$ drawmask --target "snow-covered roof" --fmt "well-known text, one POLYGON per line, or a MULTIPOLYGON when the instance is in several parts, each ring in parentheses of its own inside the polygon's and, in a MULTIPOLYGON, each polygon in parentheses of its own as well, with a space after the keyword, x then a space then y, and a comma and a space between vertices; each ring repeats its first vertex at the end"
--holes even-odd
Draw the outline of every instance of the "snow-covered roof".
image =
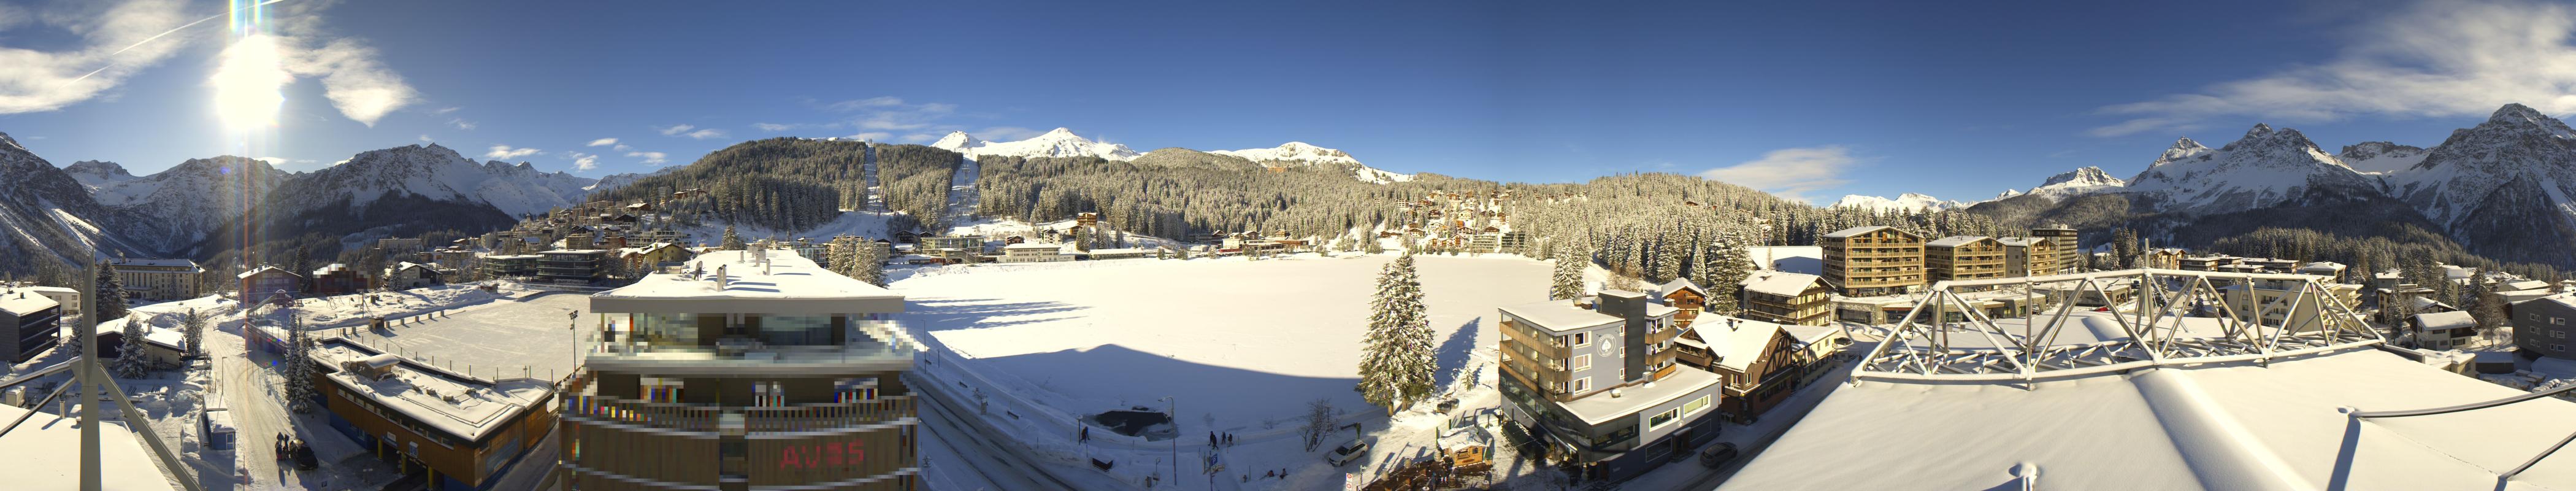
POLYGON ((1108 249, 1094 249, 1088 252, 1094 255, 1150 254, 1156 249, 1134 248, 1112 248, 1108 249))
POLYGON ((1782 326, 1774 323, 1731 317, 1716 317, 1704 316, 1693 321, 1690 327, 1708 346, 1710 353, 1717 358, 1714 363, 1741 373, 1748 372, 1751 364, 1758 360, 1775 335, 1781 332, 1782 326))
POLYGON ((1703 296, 1707 295, 1706 289, 1686 278, 1676 278, 1661 285, 1657 293, 1657 298, 1667 298, 1679 291, 1688 290, 1703 296))
POLYGON ((1935 240, 1926 243, 1926 247, 1939 247, 1950 248, 1968 245, 1980 241, 1989 241, 1993 239, 1983 236, 1951 236, 1935 240))
POLYGON ((2496 289, 2499 291, 2521 291, 2546 289, 2551 286, 2547 281, 2534 280, 2507 282, 2496 289))
POLYGON ((296 275, 293 272, 273 265, 267 265, 249 270, 239 274, 237 278, 245 279, 264 272, 271 271, 286 273, 292 275, 296 275))
POLYGON ((196 267, 197 263, 187 259, 148 259, 126 258, 111 259, 111 263, 120 266, 176 267, 196 267))
POLYGON ((1646 317, 1660 317, 1677 314, 1680 309, 1668 305, 1653 303, 1646 304, 1645 313, 1646 317))
POLYGON ((1804 293, 1808 288, 1821 280, 1820 276, 1779 271, 1756 271, 1750 273, 1739 285, 1742 289, 1772 295, 1794 297, 1804 293))
POLYGON ((2039 245, 2040 243, 2049 241, 2049 238, 2041 237, 2006 237, 1996 239, 2001 244, 2008 247, 2029 247, 2039 245))
POLYGON ((2053 489, 2326 489, 2564 489, 2576 486, 2576 459, 2549 457, 2500 486, 2498 477, 2558 442, 2576 416, 2576 403, 2547 398, 2474 411, 2400 418, 2351 419, 2345 408, 2379 411, 2438 407, 2517 396, 2526 392, 2451 373, 2378 349, 2362 348, 2302 357, 2178 366, 2027 383, 1918 383, 1871 380, 1838 388, 1724 484, 1722 490, 1803 489, 1986 489, 2009 483, 2017 466, 2035 466, 2042 487, 2053 489))
POLYGON ((1649 383, 1615 389, 1620 393, 1616 397, 1608 393, 1599 393, 1562 403, 1562 407, 1589 425, 1597 425, 1619 418, 1633 415, 1640 411, 1713 386, 1720 382, 1720 377, 1711 372, 1687 366, 1676 366, 1672 375, 1649 383))
MULTIPOLYGON (((36 413, 0 440, 0 462, 6 462, 8 487, 12 489, 37 489, 56 490, 80 488, 82 453, 74 450, 81 448, 81 430, 76 427, 76 419, 36 413)), ((99 448, 101 489, 112 491, 167 491, 175 489, 136 435, 123 422, 110 422, 99 427, 99 448)), ((14 420, 31 410, 0 404, 0 419, 14 420)))
POLYGON ((1016 244, 1010 244, 1003 247, 1006 250, 1026 250, 1049 249, 1061 249, 1064 244, 1046 243, 1024 242, 1016 244))
POLYGON ((1824 237, 1829 238, 1845 238, 1875 232, 1881 230, 1888 230, 1893 228, 1886 226, 1862 226, 1849 228, 1826 234, 1824 237))
POLYGON ((569 249, 565 250, 552 250, 539 252, 540 255, 588 255, 603 254, 606 250, 586 249, 569 249))
POLYGON ((14 288, 18 290, 31 291, 36 293, 53 295, 70 294, 79 294, 78 290, 64 287, 46 286, 23 286, 14 288))
POLYGON ((1539 329, 1559 332, 1576 329, 1595 327, 1622 322, 1621 318, 1578 307, 1565 300, 1550 300, 1538 302, 1501 307, 1502 312, 1529 322, 1539 329))
MULTIPOLYGON (((370 380, 344 370, 329 374, 328 378, 351 393, 363 395, 382 407, 400 412, 424 424, 464 440, 476 440, 508 423, 546 398, 555 389, 549 381, 531 378, 512 378, 487 381, 415 364, 410 360, 397 357, 397 362, 388 366, 391 376, 370 380)), ((314 361, 335 367, 344 362, 376 363, 383 355, 333 337, 313 348, 314 361)))
POLYGON ((2439 330, 2472 327, 2476 326, 2476 319, 2468 312, 2460 311, 2418 314, 2414 317, 2420 328, 2428 330, 2439 330))
POLYGON ((1827 339, 1839 337, 1848 337, 1848 335, 1842 328, 1833 326, 1813 326, 1789 324, 1780 326, 1782 330, 1790 335, 1793 339, 1802 344, 1812 344, 1827 339))
POLYGON ((829 271, 796 254, 781 251, 766 253, 766 265, 755 261, 764 255, 751 251, 710 251, 687 262, 680 273, 654 273, 631 285, 594 294, 591 308, 597 312, 743 312, 837 314, 872 312, 901 312, 904 307, 904 295, 829 271))
POLYGON ((343 263, 333 263, 313 271, 310 275, 315 277, 328 275, 334 272, 350 271, 350 267, 343 263))
POLYGON ((42 294, 34 292, 16 292, 0 295, 0 312, 4 312, 13 316, 24 316, 33 314, 46 309, 58 307, 59 303, 42 294))

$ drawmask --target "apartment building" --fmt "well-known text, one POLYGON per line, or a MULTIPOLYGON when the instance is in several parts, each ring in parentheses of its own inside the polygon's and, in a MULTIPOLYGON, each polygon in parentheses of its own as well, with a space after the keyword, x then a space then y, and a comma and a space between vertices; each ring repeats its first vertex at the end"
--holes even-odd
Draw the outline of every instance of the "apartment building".
POLYGON ((1953 236, 1927 242, 1924 246, 1925 268, 1932 282, 1956 280, 1988 279, 2005 277, 2007 273, 2007 255, 2002 244, 1994 239, 1982 236, 1953 236))
POLYGON ((2068 273, 2082 271, 2086 262, 2080 251, 2081 243, 2077 230, 2062 224, 2054 224, 2031 229, 2030 236, 2049 239, 2054 255, 2053 269, 2050 274, 2068 273))
POLYGON ((521 254, 517 255, 495 255, 482 257, 482 261, 486 277, 494 279, 530 279, 538 276, 540 255, 532 254, 521 254))
POLYGON ((913 395, 900 378, 921 346, 890 320, 906 305, 902 295, 834 273, 787 251, 712 251, 688 261, 677 273, 654 273, 634 284, 593 295, 589 307, 599 321, 582 343, 581 369, 564 387, 561 466, 573 490, 919 489, 917 455, 918 422, 913 395))
POLYGON ((2576 353, 2569 350, 2571 331, 2576 331, 2576 294, 2561 294, 2512 304, 2509 311, 2517 351, 2522 354, 2554 357, 2564 359, 2576 359, 2576 353))
POLYGON ((1832 295, 1834 290, 1820 276, 1767 270, 1751 272, 1740 285, 1740 316, 1750 319, 1782 324, 1819 326, 1828 324, 1833 316, 1832 295))
POLYGON ((1656 366, 1648 361, 1657 354, 1675 349, 1679 329, 1671 319, 1679 309, 1650 302, 1649 294, 1611 289, 1594 298, 1587 310, 1580 301, 1555 300, 1500 308, 1504 376, 1499 380, 1508 419, 1545 443, 1551 460, 1572 463, 1588 478, 1618 482, 1643 473, 1717 436, 1716 418, 1709 418, 1719 396, 1719 377, 1708 371, 1679 364, 1656 366))
POLYGON ((2004 249, 2006 277, 2046 276, 2057 270, 2054 251, 2054 242, 2049 239, 2032 237, 2011 237, 1997 239, 1997 243, 2004 249))
POLYGON ((538 254, 537 269, 538 278, 545 281, 560 284, 587 284, 602 277, 602 266, 606 259, 608 251, 596 249, 574 249, 545 251, 538 254))
POLYGON ((61 305, 50 298, 23 288, 0 293, 0 355, 13 363, 22 362, 52 347, 60 339, 61 305))
POLYGON ((109 260, 117 269, 118 279, 128 298, 148 300, 181 300, 201 296, 199 282, 204 271, 198 264, 186 259, 139 259, 118 258, 109 260))
POLYGON ((2408 323, 2414 337, 2414 347, 2436 350, 2466 349, 2477 337, 2477 321, 2470 313, 2453 311, 2428 313, 2413 316, 2408 323))
POLYGON ((345 264, 335 263, 313 270, 309 276, 311 283, 310 292, 317 296, 345 295, 371 289, 373 285, 372 277, 345 264))
POLYGON ((1046 243, 1023 243, 1004 246, 999 262, 1008 263, 1069 261, 1074 260, 1075 256, 1061 253, 1062 244, 1046 243))
POLYGON ((281 303, 288 302, 305 295, 304 277, 294 272, 275 266, 265 265, 236 275, 244 303, 271 302, 281 303))
POLYGON ((1825 235, 1819 244, 1823 249, 1823 278, 1849 296, 1875 296, 1907 293, 1920 290, 1925 284, 1924 259, 1924 242, 1920 236, 1887 226, 1865 226, 1842 230, 1825 235))
POLYGON ((1816 373, 1849 341, 1838 328, 1788 325, 1732 317, 1710 316, 1689 328, 1681 357, 1686 365, 1715 373, 1720 379, 1721 411, 1736 423, 1749 423, 1779 404, 1816 373))
MULTIPOLYGON (((556 387, 549 379, 520 377, 481 377, 391 354, 335 337, 319 340, 311 351, 320 406, 328 409, 328 425, 380 458, 391 460, 405 470, 422 469, 429 490, 494 490, 501 474, 517 465, 548 465, 552 462, 521 462, 556 423, 556 387)), ((438 351, 438 346, 414 346, 438 351)))

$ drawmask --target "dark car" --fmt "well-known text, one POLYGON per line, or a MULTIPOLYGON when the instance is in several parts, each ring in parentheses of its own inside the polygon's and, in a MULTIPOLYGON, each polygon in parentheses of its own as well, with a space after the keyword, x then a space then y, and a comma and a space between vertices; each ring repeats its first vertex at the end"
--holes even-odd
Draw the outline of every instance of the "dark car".
POLYGON ((1700 462, 1703 466, 1713 468, 1720 467, 1739 456, 1739 452, 1734 444, 1726 442, 1722 442, 1701 451, 1699 456, 1700 462))
POLYGON ((297 441, 291 453, 297 469, 307 471, 319 468, 319 460, 310 446, 297 441))

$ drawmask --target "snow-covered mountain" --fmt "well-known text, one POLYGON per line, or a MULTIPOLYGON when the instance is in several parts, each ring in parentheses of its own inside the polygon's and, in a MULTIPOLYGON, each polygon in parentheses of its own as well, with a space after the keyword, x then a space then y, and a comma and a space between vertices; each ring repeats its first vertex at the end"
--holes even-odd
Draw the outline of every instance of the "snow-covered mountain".
POLYGON ((85 160, 74 163, 63 170, 79 183, 94 190, 110 184, 138 178, 118 163, 93 160, 85 160))
POLYGON ((585 191, 593 193, 621 188, 643 178, 668 174, 685 166, 668 166, 651 172, 641 173, 622 173, 603 176, 590 185, 583 188, 585 191))
POLYGON ((2528 244, 2531 248, 2553 249, 2563 256, 2576 238, 2576 132, 2566 124, 2521 104, 2508 104, 2474 127, 2455 131, 2443 143, 2428 151, 2416 165, 2390 173, 2385 178, 2396 195, 2448 231, 2456 240, 2469 245, 2528 244))
MULTIPOLYGON (((508 215, 521 216, 579 204, 596 180, 560 172, 543 172, 524 162, 515 165, 495 160, 479 164, 443 146, 430 143, 362 152, 345 163, 311 172, 296 180, 292 186, 298 194, 321 194, 305 198, 350 197, 350 206, 363 207, 390 193, 408 193, 432 200, 488 205, 508 215)), ((324 204, 331 199, 313 199, 301 203, 324 204)))
POLYGON ((2275 129, 2258 123, 2238 140, 2214 150, 2188 138, 2181 138, 2124 187, 2126 191, 2143 198, 2152 210, 2201 214, 2248 210, 2280 204, 2312 190, 2359 194, 2377 192, 2377 180, 2350 169, 2294 129, 2275 129))
MULTIPOLYGON (((162 252, 183 252, 203 240, 207 233, 240 216, 290 178, 290 174, 274 169, 265 161, 235 156, 221 156, 211 158, 191 159, 164 171, 146 176, 109 180, 91 187, 94 199, 103 206, 127 212, 138 222, 135 226, 148 233, 126 237, 138 245, 162 252)), ((75 179, 83 178, 84 173, 74 172, 75 179)))
POLYGON ((2027 191, 2008 189, 1994 199, 2001 199, 2025 195, 2045 196, 2055 200, 2063 200, 2073 197, 2105 192, 2114 192, 2124 190, 2127 182, 2112 176, 2098 167, 2089 166, 2048 177, 2042 184, 2027 191))
POLYGON ((2373 141, 2345 146, 2336 156, 2348 167, 2366 174, 2386 174, 2410 168, 2423 160, 2429 153, 2428 149, 2382 141, 2373 141))
POLYGON ((1277 147, 1235 150, 1216 150, 1208 153, 1242 158, 1267 167, 1279 167, 1299 165, 1346 168, 1358 179, 1365 182, 1378 183, 1404 182, 1412 180, 1414 176, 1407 174, 1401 174, 1368 167, 1341 150, 1320 147, 1305 143, 1292 141, 1277 147))
POLYGON ((952 132, 932 144, 932 147, 953 151, 970 156, 994 155, 1024 157, 1065 157, 1088 156, 1110 160, 1127 161, 1135 158, 1141 154, 1121 144, 1098 142, 1076 135, 1068 129, 1060 127, 1033 138, 1010 142, 992 142, 978 139, 962 131, 952 132))
POLYGON ((1905 193, 1894 199, 1874 196, 1856 195, 1846 195, 1832 204, 1831 208, 1858 208, 1879 211, 1900 211, 1904 212, 1925 211, 1942 211, 1966 206, 1965 202, 1941 200, 1931 196, 1915 193, 1905 193))
POLYGON ((122 214, 97 204, 84 185, 68 173, 26 149, 5 133, 0 133, 0 176, 7 176, 0 180, 0 259, 0 273, 28 273, 40 266, 36 258, 50 256, 62 262, 84 264, 104 252, 131 250, 117 237, 127 235, 122 214))

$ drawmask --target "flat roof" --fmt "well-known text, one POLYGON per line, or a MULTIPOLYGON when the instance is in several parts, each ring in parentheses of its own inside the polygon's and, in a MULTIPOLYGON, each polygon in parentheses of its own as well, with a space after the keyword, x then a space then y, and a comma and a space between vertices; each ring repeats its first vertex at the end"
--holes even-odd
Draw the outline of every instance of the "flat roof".
POLYGON ((2460 311, 2417 314, 2415 318, 2422 329, 2451 329, 2476 326, 2476 319, 2468 312, 2460 311))
POLYGON ((2432 408, 2512 397, 2526 392, 2441 370, 2383 350, 2366 347, 2261 363, 2239 362, 2163 367, 2034 383, 1925 383, 1866 380, 1856 385, 1836 383, 1831 395, 1719 489, 1987 489, 2010 483, 2017 466, 2035 465, 2043 487, 2055 489, 2320 489, 2341 483, 2355 489, 2565 489, 2576 486, 2576 458, 2550 457, 2499 486, 2498 474, 2523 463, 2576 429, 2576 404, 2548 397, 2487 409, 2428 416, 2351 420, 2344 408, 2376 411, 2432 408))
POLYGON ((1990 241, 1994 239, 1983 236, 1952 236, 1946 237, 1926 243, 1926 247, 1957 247, 1981 241, 1990 241))
POLYGON ((1621 318, 1574 306, 1570 300, 1549 300, 1538 302, 1500 307, 1503 313, 1528 321, 1538 328, 1551 331, 1560 331, 1601 326, 1624 321, 1621 318))
MULTIPOLYGON (((6 462, 8 486, 13 489, 80 489, 81 433, 76 419, 41 413, 30 416, 27 421, 0 439, 0 462, 6 462)), ((113 491, 167 491, 177 489, 156 464, 141 440, 124 423, 111 421, 99 427, 101 489, 113 491)), ((0 419, 14 420, 31 410, 0 404, 0 419)))
POLYGON ((1884 226, 1863 226, 1849 228, 1826 234, 1824 237, 1831 238, 1842 238, 1874 232, 1885 229, 1893 229, 1892 227, 1884 226))
POLYGON ((13 293, 0 294, 0 312, 5 312, 15 316, 29 315, 45 309, 58 307, 59 303, 38 292, 17 292, 13 293))
POLYGON ((904 296, 887 289, 831 272, 792 252, 774 251, 764 255, 751 251, 710 251, 687 262, 680 273, 653 273, 633 284, 592 295, 591 310, 596 312, 675 313, 752 312, 787 314, 818 314, 902 312, 904 308, 904 296))
POLYGON ((134 258, 117 258, 110 261, 115 264, 121 266, 179 267, 196 267, 197 263, 187 259, 156 259, 134 258))
POLYGON ((338 370, 327 377, 352 392, 360 394, 384 408, 402 413, 424 424, 468 441, 478 440, 501 427, 545 399, 555 389, 549 381, 532 378, 508 378, 487 381, 431 368, 404 357, 390 367, 390 375, 382 379, 367 380, 350 371, 339 369, 341 362, 371 362, 380 360, 383 355, 336 337, 324 340, 313 348, 314 360, 338 370))
POLYGON ((1662 379, 1644 384, 1616 389, 1620 394, 1616 397, 1605 391, 1559 404, 1562 408, 1585 421, 1586 425, 1598 425, 1611 420, 1631 415, 1641 410, 1688 395, 1718 384, 1721 379, 1716 374, 1688 366, 1675 366, 1673 374, 1662 379))

